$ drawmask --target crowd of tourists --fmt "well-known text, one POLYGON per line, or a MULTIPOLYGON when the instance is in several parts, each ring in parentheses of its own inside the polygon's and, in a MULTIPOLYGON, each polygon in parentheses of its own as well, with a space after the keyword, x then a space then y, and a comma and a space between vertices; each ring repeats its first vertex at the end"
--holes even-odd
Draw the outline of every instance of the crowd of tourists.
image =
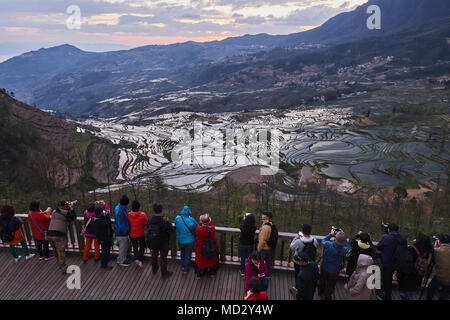
MULTIPOLYGON (((296 300, 313 300, 317 291, 319 298, 327 300, 332 299, 339 277, 345 274, 345 294, 349 300, 392 300, 392 282, 397 279, 402 299, 410 300, 418 290, 426 285, 426 280, 433 275, 427 287, 426 298, 431 301, 439 290, 438 300, 448 300, 450 289, 450 236, 444 233, 433 238, 434 244, 429 236, 420 233, 409 246, 405 237, 399 233, 398 224, 384 224, 384 233, 378 243, 374 245, 369 234, 361 231, 348 240, 343 230, 332 227, 330 233, 321 240, 322 249, 321 258, 318 258, 319 241, 312 235, 312 227, 305 223, 289 245, 293 253, 295 284, 290 290, 296 300), (381 272, 382 289, 377 292, 376 286, 368 286, 368 280, 376 270, 370 266, 376 266, 381 272)), ((100 269, 111 270, 111 248, 115 240, 118 250, 116 262, 119 266, 129 267, 132 263, 129 252, 132 248, 134 263, 140 268, 144 267, 146 247, 150 250, 150 262, 153 274, 157 274, 160 268, 162 278, 168 278, 174 274, 168 268, 167 257, 169 250, 170 233, 176 231, 176 237, 181 257, 180 262, 183 275, 187 275, 193 266, 196 278, 215 277, 219 266, 219 249, 216 236, 216 230, 209 213, 202 214, 197 223, 188 205, 184 207, 172 223, 163 213, 163 205, 153 204, 153 213, 150 217, 141 210, 141 204, 135 200, 131 202, 124 194, 112 212, 108 204, 101 200, 89 204, 83 213, 84 221, 82 231, 85 241, 82 259, 87 263, 93 246, 95 262, 100 261, 100 269), (196 258, 192 261, 193 251, 196 258)), ((264 210, 261 214, 261 226, 258 231, 255 215, 246 212, 241 223, 239 245, 240 261, 239 274, 246 279, 243 296, 245 300, 269 300, 267 293, 272 276, 278 231, 273 221, 273 213, 264 210)), ((47 261, 56 258, 62 274, 67 274, 66 251, 67 233, 70 223, 76 219, 75 204, 60 200, 56 209, 41 210, 39 200, 33 200, 29 207, 28 216, 39 260, 47 261)), ((27 261, 36 255, 30 252, 21 227, 23 223, 12 205, 5 205, 1 208, 0 225, 1 240, 9 245, 9 252, 17 263, 22 257, 17 254, 16 247, 19 243, 27 261)))

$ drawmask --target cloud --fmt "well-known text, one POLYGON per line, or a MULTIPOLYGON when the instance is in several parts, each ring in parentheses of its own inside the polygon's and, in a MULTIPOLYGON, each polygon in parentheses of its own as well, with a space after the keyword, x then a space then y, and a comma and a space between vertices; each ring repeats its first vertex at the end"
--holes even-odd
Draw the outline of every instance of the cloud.
POLYGON ((302 31, 301 26, 315 26, 321 24, 331 17, 343 11, 347 11, 367 0, 76 0, 2 0, 2 9, 0 13, 0 43, 12 42, 29 44, 39 41, 43 44, 51 44, 70 43, 76 45, 86 43, 97 43, 127 46, 136 46, 154 43, 165 43, 204 39, 208 40, 221 39, 226 35, 237 35, 262 33, 285 34, 302 31), (82 21, 81 30, 67 30, 66 25, 67 15, 66 8, 74 3, 81 8, 82 21))

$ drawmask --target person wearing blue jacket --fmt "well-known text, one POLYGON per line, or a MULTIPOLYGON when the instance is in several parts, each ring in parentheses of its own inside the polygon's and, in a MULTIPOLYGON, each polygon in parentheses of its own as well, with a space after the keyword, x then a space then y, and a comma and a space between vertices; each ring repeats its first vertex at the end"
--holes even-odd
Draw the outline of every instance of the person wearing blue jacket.
POLYGON ((127 217, 127 207, 129 203, 129 198, 125 195, 123 195, 120 200, 119 204, 115 207, 115 231, 117 243, 119 247, 119 254, 117 259, 117 263, 121 266, 127 267, 132 263, 127 259, 127 255, 129 247, 129 238, 130 228, 129 223, 127 217))
POLYGON ((180 214, 176 217, 174 221, 177 232, 177 241, 179 245, 181 254, 181 262, 183 269, 184 274, 188 273, 190 266, 190 262, 192 257, 192 253, 196 240, 195 234, 198 223, 191 217, 192 213, 188 206, 184 206, 184 207, 180 214))
POLYGON ((337 230, 333 227, 330 234, 327 235, 322 241, 322 245, 324 249, 320 270, 320 275, 318 287, 318 292, 319 296, 327 300, 331 300, 331 295, 333 294, 343 260, 348 251, 348 242, 343 231, 336 232, 337 230), (330 241, 333 236, 335 237, 335 241, 330 241))

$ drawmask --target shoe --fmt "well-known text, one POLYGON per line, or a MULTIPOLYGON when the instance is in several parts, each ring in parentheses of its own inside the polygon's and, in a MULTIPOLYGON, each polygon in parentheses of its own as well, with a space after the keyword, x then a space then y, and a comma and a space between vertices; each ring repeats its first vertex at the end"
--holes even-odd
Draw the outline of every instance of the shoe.
POLYGON ((152 273, 155 274, 158 272, 159 268, 153 269, 152 267, 152 273))
POLYGON ((173 273, 174 272, 171 271, 167 272, 168 273, 162 275, 162 277, 163 279, 171 277, 173 274, 173 273))
POLYGON ((290 291, 293 296, 294 300, 298 299, 297 298, 297 295, 298 289, 294 287, 290 288, 290 291))
POLYGON ((85 265, 88 261, 89 260, 83 260, 83 262, 85 265))
POLYGON ((187 275, 188 273, 189 272, 183 271, 183 275, 187 275))
POLYGON ((94 259, 95 264, 96 263, 100 261, 102 259, 94 259))
POLYGON ((22 256, 18 256, 17 258, 14 258, 16 264, 19 260, 20 260, 22 256))
POLYGON ((119 263, 119 265, 125 267, 129 267, 131 264, 129 260, 125 260, 123 263, 119 263))
POLYGON ((44 256, 39 256, 39 260, 43 260, 44 258, 44 256))
POLYGON ((108 271, 112 270, 114 268, 110 266, 105 266, 107 267, 101 267, 103 270, 108 271))
POLYGON ((48 261, 53 259, 54 258, 55 258, 54 254, 50 254, 49 256, 45 258, 45 261, 48 261))
POLYGON ((271 279, 272 278, 272 274, 271 276, 270 274, 266 276, 267 279, 271 279))
POLYGON ((136 260, 136 264, 141 268, 143 267, 143 265, 142 261, 138 260, 136 260))
POLYGON ((30 254, 24 258, 26 258, 26 260, 28 260, 34 257, 36 255, 34 254, 30 254))
POLYGON ((241 276, 245 276, 245 272, 243 272, 239 271, 241 276))

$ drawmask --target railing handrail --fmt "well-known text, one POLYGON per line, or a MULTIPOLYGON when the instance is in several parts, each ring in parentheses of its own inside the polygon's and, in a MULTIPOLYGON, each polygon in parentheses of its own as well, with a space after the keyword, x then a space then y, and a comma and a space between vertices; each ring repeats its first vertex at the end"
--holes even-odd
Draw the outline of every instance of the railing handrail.
MULTIPOLYGON (((238 234, 242 231, 238 228, 225 227, 215 226, 216 231, 219 231, 229 233, 234 233, 238 234)), ((295 237, 297 233, 281 232, 279 232, 279 237, 287 238, 291 238, 295 237)), ((16 216, 20 218, 28 218, 28 214, 17 214, 14 216, 16 216)), ((316 238, 317 240, 321 240, 326 237, 324 236, 312 235, 312 237, 316 238)), ((77 220, 81 222, 84 222, 84 217, 77 216, 77 220)), ((114 218, 111 218, 111 222, 115 222, 114 218)), ((256 230, 256 234, 258 234, 260 230, 256 230)), ((176 224, 172 223, 173 227, 174 226, 176 224)))

